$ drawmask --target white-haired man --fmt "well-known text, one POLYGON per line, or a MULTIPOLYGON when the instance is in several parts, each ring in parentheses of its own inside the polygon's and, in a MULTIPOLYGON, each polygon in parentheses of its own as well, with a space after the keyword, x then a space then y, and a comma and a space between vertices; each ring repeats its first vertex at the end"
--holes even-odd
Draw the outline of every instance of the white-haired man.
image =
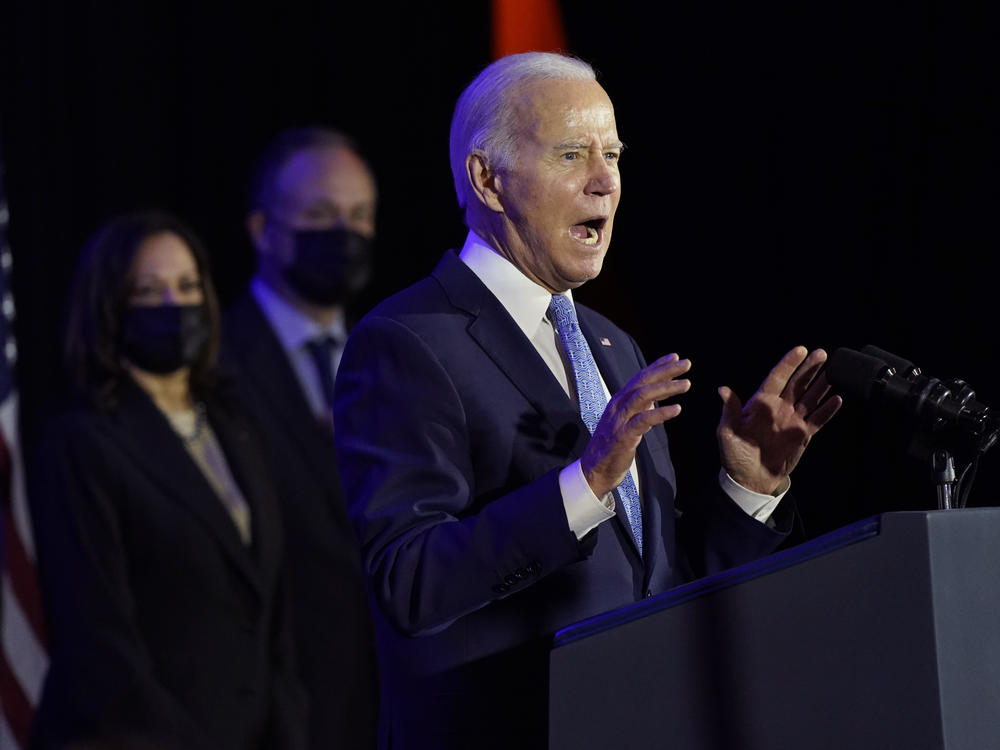
POLYGON ((688 579, 771 552, 786 536, 793 508, 780 501, 807 442, 840 406, 818 374, 826 354, 797 347, 784 357, 746 406, 726 387, 719 431, 722 465, 720 490, 678 520, 674 508, 674 477, 663 424, 681 411, 670 399, 687 391, 689 362, 671 353, 647 366, 633 339, 602 316, 572 301, 571 290, 598 275, 608 248, 621 191, 621 148, 611 102, 586 63, 559 55, 531 53, 503 58, 485 69, 460 96, 451 125, 451 163, 470 235, 460 253, 447 252, 431 276, 379 305, 352 332, 338 378, 335 407, 338 455, 353 522, 359 532, 375 615, 383 683, 382 742, 390 748, 546 747, 546 655, 552 633, 570 623, 666 590, 688 579))

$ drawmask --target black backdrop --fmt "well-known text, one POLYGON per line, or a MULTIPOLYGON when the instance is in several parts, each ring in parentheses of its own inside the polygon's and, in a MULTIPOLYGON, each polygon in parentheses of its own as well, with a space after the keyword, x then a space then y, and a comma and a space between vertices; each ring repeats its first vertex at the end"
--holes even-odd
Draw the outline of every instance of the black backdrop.
MULTIPOLYGON (((998 163, 998 20, 987 4, 923 0, 822 3, 609 3, 563 0, 569 50, 593 63, 615 103, 620 135, 628 146, 623 162, 624 195, 605 272, 577 294, 634 333, 650 358, 673 350, 693 359, 693 389, 670 432, 683 489, 714 474, 715 387, 725 382, 747 397, 776 359, 792 345, 858 348, 869 342, 911 358, 933 376, 966 378, 986 404, 1000 403, 994 319, 995 188, 998 163)), ((0 18, 0 132, 11 214, 22 390, 28 435, 43 417, 58 379, 58 330, 62 304, 80 244, 104 219, 119 211, 155 205, 175 210, 207 239, 223 301, 231 299, 252 272, 253 255, 243 233, 244 187, 250 160, 273 133, 286 126, 324 121, 356 134, 380 181, 378 281, 358 310, 421 276, 464 236, 447 165, 447 132, 453 99, 490 56, 487 2, 320 2, 301 0, 239 7, 195 0, 105 3, 8 0, 0 18)), ((849 404, 809 451, 794 480, 809 534, 883 510, 935 506, 933 485, 923 466, 905 456, 900 438, 849 404)), ((1000 449, 986 456, 971 502, 993 505, 1000 449)))

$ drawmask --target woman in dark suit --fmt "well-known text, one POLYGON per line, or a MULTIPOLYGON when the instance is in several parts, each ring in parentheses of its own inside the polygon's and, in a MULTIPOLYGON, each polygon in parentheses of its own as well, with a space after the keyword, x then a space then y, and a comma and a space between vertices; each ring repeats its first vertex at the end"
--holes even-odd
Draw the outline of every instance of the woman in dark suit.
POLYGON ((294 750, 302 746, 303 698, 294 676, 282 571, 281 537, 275 490, 255 433, 214 377, 220 317, 203 247, 187 227, 166 214, 141 213, 113 219, 94 236, 81 257, 70 302, 65 345, 66 362, 82 397, 49 425, 29 477, 51 646, 51 665, 35 724, 34 747, 56 749, 81 740, 168 750, 294 750))

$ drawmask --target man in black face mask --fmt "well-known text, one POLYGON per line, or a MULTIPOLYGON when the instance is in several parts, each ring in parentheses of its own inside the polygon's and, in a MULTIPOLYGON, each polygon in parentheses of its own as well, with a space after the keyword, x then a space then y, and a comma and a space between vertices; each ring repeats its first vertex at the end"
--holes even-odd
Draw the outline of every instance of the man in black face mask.
POLYGON ((258 268, 247 292, 227 314, 222 360, 237 371, 245 397, 265 431, 282 495, 300 676, 310 695, 310 748, 374 748, 377 709, 377 678, 371 622, 363 587, 357 543, 347 517, 333 450, 331 405, 334 376, 347 335, 346 306, 368 283, 372 270, 371 241, 375 233, 376 185, 371 171, 351 140, 342 133, 319 127, 290 130, 279 134, 259 158, 252 179, 248 231, 257 252, 258 268))

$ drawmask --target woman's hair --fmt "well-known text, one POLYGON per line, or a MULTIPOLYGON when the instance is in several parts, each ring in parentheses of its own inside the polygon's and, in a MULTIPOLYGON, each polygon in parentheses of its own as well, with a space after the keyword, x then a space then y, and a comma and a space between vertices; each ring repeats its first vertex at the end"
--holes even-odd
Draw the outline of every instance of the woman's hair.
POLYGON ((76 267, 66 317, 63 354, 71 385, 102 407, 112 407, 127 373, 121 361, 120 348, 123 318, 132 289, 132 265, 140 247, 147 239, 165 233, 174 234, 186 244, 194 257, 202 285, 206 318, 209 328, 209 338, 191 369, 191 387, 194 392, 203 392, 214 387, 221 326, 219 304, 211 279, 207 254, 199 238, 186 224, 169 213, 153 210, 126 214, 114 217, 99 228, 84 245, 76 267))

